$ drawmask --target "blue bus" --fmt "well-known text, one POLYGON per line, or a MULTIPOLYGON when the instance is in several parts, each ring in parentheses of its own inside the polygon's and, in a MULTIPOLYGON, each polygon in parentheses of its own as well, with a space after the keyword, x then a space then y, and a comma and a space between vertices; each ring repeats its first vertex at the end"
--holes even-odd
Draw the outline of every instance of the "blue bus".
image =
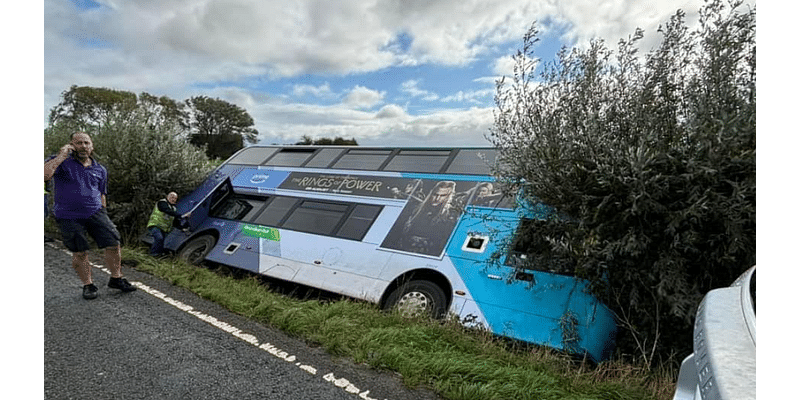
POLYGON ((180 213, 191 211, 188 231, 175 229, 165 238, 165 247, 190 263, 198 264, 205 260, 379 304, 382 309, 414 313, 424 312, 437 319, 455 315, 466 326, 481 327, 497 335, 587 356, 596 362, 609 358, 617 329, 612 312, 588 292, 588 282, 568 275, 524 268, 527 248, 517 235, 548 214, 547 206, 521 206, 514 193, 501 193, 491 173, 497 150, 492 148, 380 148, 353 146, 255 146, 240 150, 212 172, 202 184, 176 204, 180 213))

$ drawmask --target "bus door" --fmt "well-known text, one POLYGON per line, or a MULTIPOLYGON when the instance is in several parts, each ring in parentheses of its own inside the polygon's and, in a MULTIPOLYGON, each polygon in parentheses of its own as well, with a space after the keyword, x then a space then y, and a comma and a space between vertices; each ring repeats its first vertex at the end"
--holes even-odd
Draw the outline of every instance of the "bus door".
MULTIPOLYGON (((199 200, 193 200, 191 197, 187 200, 189 209, 183 212, 191 212, 188 222, 188 230, 195 233, 208 219, 211 209, 218 204, 228 196, 234 192, 229 178, 225 178, 221 183, 220 181, 209 194, 199 200)), ((184 241, 188 238, 188 234, 181 230, 174 228, 165 240, 165 247, 174 251, 182 245, 184 241)), ((196 196, 195 192, 190 196, 196 196)))
POLYGON ((239 193, 234 192, 230 180, 226 180, 209 196, 207 213, 210 221, 200 225, 200 230, 213 229, 217 234, 217 241, 214 247, 205 258, 211 261, 217 262, 254 272, 260 272, 260 254, 273 254, 267 250, 275 246, 280 239, 280 233, 278 229, 259 225, 255 223, 256 217, 260 214, 269 198, 268 196, 239 193))
POLYGON ((233 194, 233 187, 231 183, 230 178, 226 178, 225 180, 218 184, 216 188, 207 196, 190 210, 191 214, 189 218, 189 230, 195 230, 209 217, 210 211, 223 201, 227 197, 233 194))

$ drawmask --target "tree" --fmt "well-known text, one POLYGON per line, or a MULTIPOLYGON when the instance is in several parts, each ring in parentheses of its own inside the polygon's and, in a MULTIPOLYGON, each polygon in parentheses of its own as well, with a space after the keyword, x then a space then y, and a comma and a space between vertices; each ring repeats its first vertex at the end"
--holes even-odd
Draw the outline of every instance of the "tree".
POLYGON ((70 89, 62 93, 62 101, 52 109, 49 115, 49 124, 54 125, 59 123, 71 125, 80 130, 87 130, 92 127, 101 126, 113 119, 124 118, 137 107, 137 98, 134 93, 106 88, 98 88, 72 85, 70 89))
POLYGON ((191 132, 190 141, 194 144, 207 146, 206 152, 209 157, 226 159, 238 150, 244 147, 244 142, 253 143, 257 141, 258 132, 254 127, 254 121, 247 111, 238 106, 216 98, 213 99, 205 96, 196 96, 187 100, 188 116, 185 125, 189 127, 191 132))
POLYGON ((303 135, 300 142, 294 143, 297 145, 345 145, 356 146, 358 145, 357 141, 353 138, 349 139, 345 139, 340 137, 335 137, 334 139, 326 138, 313 139, 307 135, 303 135))
MULTIPOLYGON (((534 24, 524 38, 522 48, 515 56, 515 74, 510 84, 500 80, 497 85, 495 123, 488 138, 500 149, 498 176, 509 189, 519 189, 530 204, 542 202, 553 208, 555 216, 537 224, 537 230, 526 233, 537 243, 547 243, 558 267, 592 281, 595 292, 615 311, 624 334, 618 338, 618 349, 625 354, 638 354, 649 365, 656 355, 665 356, 691 352, 693 316, 700 299, 711 288, 726 286, 755 261, 755 80, 756 74, 755 9, 742 10, 741 1, 710 0, 700 10, 700 28, 690 31, 684 23, 684 13, 679 10, 659 31, 663 37, 659 47, 640 58, 635 47, 644 34, 639 30, 626 40, 620 40, 615 59, 602 40, 593 40, 586 49, 562 49, 554 62, 545 64, 537 79, 534 50, 538 32, 534 24)), ((541 268, 542 259, 532 261, 527 268, 541 268)))
POLYGON ((173 123, 178 125, 182 131, 189 128, 184 124, 188 117, 184 104, 166 96, 157 97, 144 92, 139 95, 139 107, 143 110, 146 123, 153 128, 163 125, 173 123))
POLYGON ((59 104, 52 108, 49 117, 49 126, 68 125, 76 130, 92 131, 112 122, 117 123, 128 118, 145 118, 145 122, 154 130, 163 125, 181 124, 186 118, 183 104, 165 96, 157 97, 143 91, 139 96, 131 92, 106 88, 80 87, 73 85, 70 89, 62 93, 62 99, 59 104))

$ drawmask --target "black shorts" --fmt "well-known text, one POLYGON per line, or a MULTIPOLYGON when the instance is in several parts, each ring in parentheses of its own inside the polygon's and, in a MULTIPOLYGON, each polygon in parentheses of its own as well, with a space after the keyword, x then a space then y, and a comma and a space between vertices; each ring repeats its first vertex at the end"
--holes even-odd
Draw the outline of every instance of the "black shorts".
POLYGON ((120 242, 120 235, 116 227, 107 215, 105 208, 101 208, 100 210, 90 217, 85 219, 56 219, 60 228, 64 244, 71 252, 83 252, 90 249, 90 244, 88 240, 87 234, 93 238, 99 248, 112 247, 117 246, 120 242))

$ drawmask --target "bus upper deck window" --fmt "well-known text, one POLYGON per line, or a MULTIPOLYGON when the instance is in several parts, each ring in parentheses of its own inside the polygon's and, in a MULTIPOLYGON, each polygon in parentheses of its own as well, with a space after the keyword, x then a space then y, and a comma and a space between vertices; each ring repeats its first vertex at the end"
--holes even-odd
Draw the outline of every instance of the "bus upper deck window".
POLYGON ((267 161, 264 165, 273 166, 301 166, 313 155, 316 149, 310 148, 284 148, 267 161))
POLYGON ((303 165, 308 168, 326 168, 345 150, 340 148, 327 148, 320 150, 307 164, 303 165))
POLYGON ((339 169, 372 170, 377 170, 388 158, 391 153, 391 150, 369 150, 351 149, 337 161, 332 168, 339 169))
POLYGON ((438 173, 448 159, 451 152, 450 150, 403 150, 394 156, 383 170, 389 171, 410 172, 433 173, 438 173))
POLYGON ((279 149, 275 148, 249 147, 242 150, 227 162, 230 164, 258 165, 262 163, 279 149))
POLYGON ((490 149, 461 149, 458 153, 451 164, 448 167, 446 172, 456 174, 464 174, 487 175, 491 174, 491 168, 494 164, 496 157, 496 150, 490 149))

